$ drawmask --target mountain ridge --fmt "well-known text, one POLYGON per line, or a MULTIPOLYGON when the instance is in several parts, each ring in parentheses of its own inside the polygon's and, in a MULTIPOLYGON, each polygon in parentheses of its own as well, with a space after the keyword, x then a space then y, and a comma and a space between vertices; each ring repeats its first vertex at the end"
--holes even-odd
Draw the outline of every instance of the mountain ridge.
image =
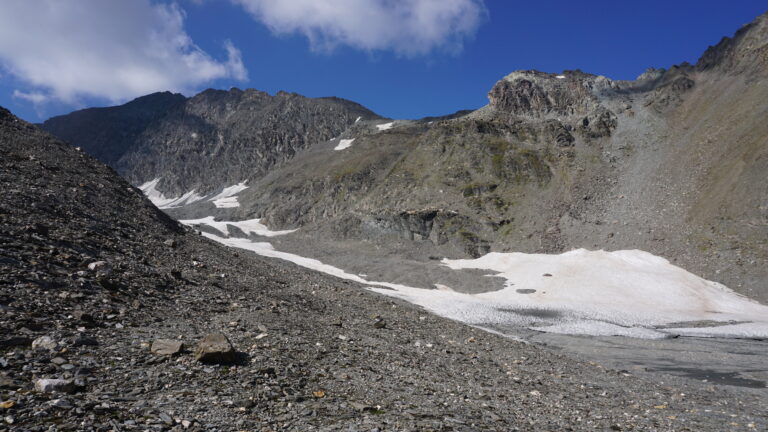
POLYGON ((234 184, 284 162, 294 154, 314 142, 327 140, 339 134, 358 119, 378 119, 378 115, 356 103, 335 97, 309 98, 282 90, 273 95, 253 89, 242 90, 233 88, 229 90, 207 89, 190 98, 165 92, 142 97, 117 107, 87 109, 46 120, 41 127, 65 140, 73 143, 113 167, 122 175, 137 185, 161 177, 160 186, 164 193, 177 194, 193 189, 206 194, 223 184, 234 184), (211 166, 210 161, 224 158, 217 166, 211 166), (176 162, 180 159, 186 160, 182 166, 176 162))

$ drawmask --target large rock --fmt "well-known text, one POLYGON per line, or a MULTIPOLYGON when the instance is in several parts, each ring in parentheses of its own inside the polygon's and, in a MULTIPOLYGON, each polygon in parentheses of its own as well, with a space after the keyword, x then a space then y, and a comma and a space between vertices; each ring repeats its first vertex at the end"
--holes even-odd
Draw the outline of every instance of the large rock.
POLYGON ((179 353, 184 349, 183 342, 175 340, 165 339, 154 340, 150 349, 152 353, 159 355, 164 355, 171 356, 179 353))
POLYGON ((195 357, 199 362, 210 363, 227 364, 235 362, 236 358, 236 351, 226 336, 221 333, 214 333, 206 335, 203 340, 199 342, 195 350, 195 357))

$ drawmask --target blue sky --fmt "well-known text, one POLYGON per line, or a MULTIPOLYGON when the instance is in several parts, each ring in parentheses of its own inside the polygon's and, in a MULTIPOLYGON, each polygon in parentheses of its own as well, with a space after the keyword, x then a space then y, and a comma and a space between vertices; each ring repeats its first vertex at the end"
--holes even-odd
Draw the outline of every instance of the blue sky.
POLYGON ((724 2, 647 0, 643 2, 588 1, 517 2, 502 0, 181 0, 176 2, 139 0, 8 0, 0 12, 0 103, 31 122, 84 107, 114 105, 156 90, 180 91, 189 95, 206 88, 252 87, 272 93, 282 89, 310 96, 337 96, 356 101, 386 117, 415 118, 484 106, 487 92, 498 79, 516 69, 536 69, 553 72, 576 68, 617 79, 632 79, 649 67, 667 67, 685 61, 693 63, 706 48, 768 10, 765 0, 735 0, 724 7, 724 2))

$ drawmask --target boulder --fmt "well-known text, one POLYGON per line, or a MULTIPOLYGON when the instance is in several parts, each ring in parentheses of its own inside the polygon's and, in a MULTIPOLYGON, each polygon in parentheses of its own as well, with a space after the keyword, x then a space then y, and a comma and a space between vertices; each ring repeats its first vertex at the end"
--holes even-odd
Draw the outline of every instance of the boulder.
POLYGON ((195 358, 199 361, 205 363, 210 363, 227 364, 235 362, 236 358, 236 353, 234 348, 226 336, 221 333, 213 333, 205 336, 198 344, 195 350, 195 358))
POLYGON ((173 340, 167 339, 158 339, 153 342, 150 349, 153 354, 171 356, 179 353, 183 350, 184 346, 182 341, 173 340))

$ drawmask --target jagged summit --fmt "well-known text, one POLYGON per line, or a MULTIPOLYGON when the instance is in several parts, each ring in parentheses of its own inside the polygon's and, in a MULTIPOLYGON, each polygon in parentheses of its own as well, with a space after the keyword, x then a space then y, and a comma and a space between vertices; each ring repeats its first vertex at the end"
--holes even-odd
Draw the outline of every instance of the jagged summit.
POLYGON ((708 47, 695 65, 696 69, 700 71, 719 70, 736 73, 750 72, 764 74, 768 73, 768 11, 750 23, 743 26, 731 37, 725 37, 716 45, 708 47))

